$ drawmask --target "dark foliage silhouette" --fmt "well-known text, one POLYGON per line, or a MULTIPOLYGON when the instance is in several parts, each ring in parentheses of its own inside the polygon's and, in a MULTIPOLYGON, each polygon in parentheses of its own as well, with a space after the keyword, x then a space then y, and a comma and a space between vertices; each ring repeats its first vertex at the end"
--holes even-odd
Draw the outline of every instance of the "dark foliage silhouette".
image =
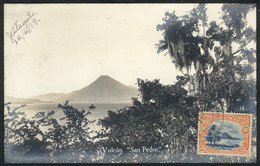
POLYGON ((92 112, 83 109, 79 110, 68 104, 70 102, 66 100, 65 104, 59 104, 58 108, 62 110, 64 115, 59 120, 53 117, 57 111, 39 112, 30 119, 26 117, 24 112, 19 111, 19 108, 25 107, 24 106, 11 109, 9 105, 10 103, 6 104, 7 109, 7 113, 5 115, 5 145, 7 150, 10 150, 5 153, 13 153, 26 156, 34 155, 38 155, 46 157, 52 157, 52 161, 55 156, 65 153, 77 153, 77 157, 71 155, 65 159, 70 162, 70 156, 73 161, 78 159, 78 152, 86 154, 85 152, 92 152, 94 147, 92 138, 90 135, 95 131, 90 131, 89 125, 95 122, 90 120, 86 117, 92 112))

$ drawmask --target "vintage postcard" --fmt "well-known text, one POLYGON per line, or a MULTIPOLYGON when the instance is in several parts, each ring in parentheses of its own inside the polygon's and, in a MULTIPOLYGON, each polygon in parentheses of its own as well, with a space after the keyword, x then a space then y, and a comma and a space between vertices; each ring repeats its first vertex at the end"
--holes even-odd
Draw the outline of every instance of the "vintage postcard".
POLYGON ((256 4, 222 3, 194 3, 186 4, 178 3, 130 4, 57 3, 26 4, 10 3, 4 5, 4 126, 5 130, 4 147, 4 155, 5 163, 256 163, 256 134, 256 4))

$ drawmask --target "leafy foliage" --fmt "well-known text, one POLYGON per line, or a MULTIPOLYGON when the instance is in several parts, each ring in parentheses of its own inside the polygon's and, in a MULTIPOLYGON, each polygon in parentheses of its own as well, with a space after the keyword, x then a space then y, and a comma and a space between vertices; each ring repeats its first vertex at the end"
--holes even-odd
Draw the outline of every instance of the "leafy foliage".
MULTIPOLYGON (((178 81, 175 85, 164 86, 157 80, 151 81, 138 79, 138 84, 142 97, 142 102, 135 98, 133 98, 133 106, 127 107, 116 112, 109 111, 108 116, 100 121, 100 123, 106 130, 100 134, 107 137, 103 143, 110 146, 124 148, 134 145, 136 149, 144 146, 149 147, 151 146, 156 147, 161 147, 162 152, 169 149, 168 155, 172 154, 181 153, 184 155, 188 153, 195 152, 196 139, 197 117, 198 109, 194 105, 196 98, 187 95, 189 92, 182 87, 187 84, 187 78, 179 76, 178 81), (191 146, 185 146, 187 145, 193 145, 191 146)), ((153 161, 155 158, 151 158, 153 161)), ((158 159, 157 155, 156 159, 158 159)))
POLYGON ((217 141, 218 143, 221 139, 221 134, 222 134, 215 124, 211 125, 209 130, 205 138, 206 138, 206 140, 214 144, 216 144, 217 141))
MULTIPOLYGON (((43 112, 39 112, 35 114, 32 118, 26 118, 25 113, 17 110, 25 106, 11 109, 9 105, 11 103, 6 104, 7 110, 7 114, 5 114, 5 143, 6 149, 11 150, 5 153, 16 153, 22 155, 34 155, 38 154, 47 157, 64 153, 88 152, 92 151, 94 147, 93 143, 93 139, 90 135, 95 131, 89 131, 90 129, 89 125, 95 122, 90 120, 86 117, 92 112, 82 109, 81 111, 68 104, 70 102, 66 101, 64 105, 59 104, 58 107, 63 111, 64 115, 59 121, 54 117, 56 112, 55 111, 43 112)), ((77 161, 77 158, 72 159, 77 161)), ((65 159, 69 161, 69 158, 65 159)))
POLYGON ((223 14, 222 18, 224 23, 218 23, 215 21, 208 23, 205 6, 204 4, 200 4, 189 13, 183 16, 177 16, 174 11, 173 13, 166 12, 163 20, 163 24, 159 24, 156 29, 159 31, 163 31, 163 39, 156 45, 159 53, 167 49, 169 54, 173 58, 173 62, 181 71, 184 67, 190 72, 192 64, 196 70, 195 78, 197 79, 195 87, 198 91, 209 90, 208 86, 210 82, 209 74, 215 69, 222 69, 223 66, 217 65, 220 63, 224 65, 230 64, 229 68, 235 68, 235 65, 240 65, 241 71, 245 71, 249 74, 255 71, 247 65, 242 67, 240 63, 247 61, 251 64, 256 62, 252 55, 253 55, 255 51, 254 49, 248 49, 247 47, 250 42, 255 41, 256 34, 252 27, 246 25, 246 17, 248 12, 254 9, 255 5, 241 4, 226 4, 222 6, 223 14), (239 46, 237 50, 233 51, 234 44, 238 44, 239 46), (238 64, 234 64, 236 60, 238 64))

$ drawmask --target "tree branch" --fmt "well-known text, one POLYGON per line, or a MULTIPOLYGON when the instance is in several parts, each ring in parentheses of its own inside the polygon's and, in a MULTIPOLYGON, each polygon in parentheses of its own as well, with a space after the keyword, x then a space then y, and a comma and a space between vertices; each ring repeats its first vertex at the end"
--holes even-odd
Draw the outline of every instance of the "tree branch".
POLYGON ((232 56, 238 53, 243 50, 245 49, 241 49, 244 47, 248 45, 253 39, 252 39, 250 40, 245 44, 240 47, 240 49, 231 54, 232 56))

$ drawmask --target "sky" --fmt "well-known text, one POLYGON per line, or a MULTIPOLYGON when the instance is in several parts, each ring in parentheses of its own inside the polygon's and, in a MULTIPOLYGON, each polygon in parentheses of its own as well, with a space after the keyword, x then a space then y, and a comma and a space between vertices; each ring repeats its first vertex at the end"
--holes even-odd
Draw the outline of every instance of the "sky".
MULTIPOLYGON (((61 93, 68 93, 74 90, 80 89, 88 85, 102 75, 108 75, 113 78, 126 85, 137 86, 136 83, 137 78, 148 79, 148 80, 159 79, 164 84, 172 84, 176 79, 176 75, 181 74, 176 69, 169 56, 157 55, 155 46, 162 37, 162 32, 156 32, 156 25, 162 23, 162 19, 166 11, 176 11, 176 15, 182 15, 197 5, 195 4, 5 4, 4 9, 4 49, 5 95, 16 97, 29 97, 52 92, 61 93), (29 32, 25 36, 23 29, 24 27, 18 30, 12 27, 17 23, 22 24, 28 16, 29 11, 31 18, 28 22, 33 25, 29 32), (12 42, 10 35, 13 31, 17 39, 20 32, 21 39, 18 43, 12 42)), ((208 4, 209 20, 218 20, 221 4, 208 4)), ((251 17, 250 24, 255 24, 255 12, 251 17)))

